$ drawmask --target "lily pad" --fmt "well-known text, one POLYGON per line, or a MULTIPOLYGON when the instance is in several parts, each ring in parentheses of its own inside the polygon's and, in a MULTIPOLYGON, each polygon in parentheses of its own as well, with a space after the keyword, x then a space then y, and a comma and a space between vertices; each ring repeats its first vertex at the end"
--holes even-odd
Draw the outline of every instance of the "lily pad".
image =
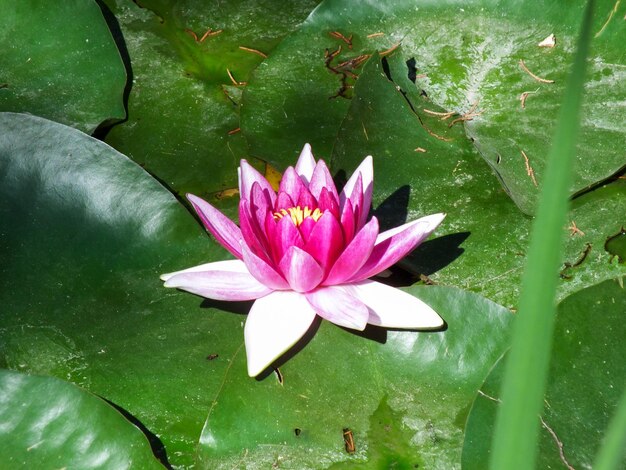
POLYGON ((0 77, 0 111, 26 112, 38 115, 72 126, 89 133, 93 132, 103 121, 121 119, 125 117, 123 94, 126 81, 126 72, 117 48, 97 3, 92 0, 72 0, 60 2, 25 2, 18 0, 4 0, 0 5, 0 61, 3 65, 0 77))
MULTIPOLYGON (((406 68, 402 49, 395 55, 390 55, 384 64, 373 58, 365 66, 354 90, 355 94, 337 137, 332 159, 333 168, 344 169, 349 175, 367 153, 374 155, 374 211, 389 228, 430 213, 445 212, 449 214, 436 232, 439 237, 420 246, 413 254, 402 261, 402 265, 416 275, 428 275, 432 281, 472 290, 510 308, 516 307, 527 241, 531 220, 517 209, 493 176, 489 167, 478 155, 460 127, 442 125, 437 117, 417 114, 414 110, 426 106, 433 107, 425 97, 406 94, 402 78, 406 68), (388 80, 385 70, 394 80, 388 80)), ((559 287, 559 299, 586 286, 626 273, 626 267, 615 262, 609 264, 610 256, 602 247, 607 237, 617 232, 624 222, 622 214, 626 213, 626 183, 622 180, 617 180, 573 200, 570 218, 573 225, 563 228, 568 234, 563 260, 563 277, 559 287), (582 259, 587 246, 591 246, 590 252, 582 259)))
MULTIPOLYGON (((624 386, 624 373, 623 348, 619 347, 626 333, 624 314, 626 310, 626 291, 623 286, 623 278, 604 282, 580 291, 568 297, 559 305, 554 334, 552 356, 543 414, 541 418, 541 436, 537 468, 590 468, 610 418, 614 414, 624 386)), ((463 454, 463 469, 482 469, 486 467, 495 417, 498 408, 500 387, 505 360, 501 360, 495 366, 476 397, 468 419, 463 454)), ((621 463, 626 466, 626 456, 621 463)))
POLYGON ((279 9, 272 1, 259 2, 247 0, 207 4, 200 0, 175 1, 171 0, 105 0, 119 24, 130 59, 132 71, 132 85, 129 97, 129 116, 127 121, 112 128, 105 138, 106 142, 136 161, 176 192, 203 194, 237 186, 237 167, 240 159, 247 157, 247 144, 239 129, 239 104, 241 92, 250 73, 276 45, 281 38, 291 31, 317 2, 313 0, 282 2, 279 9))
POLYGON ((77 468, 93 469, 104 468, 128 469, 133 468, 163 468, 154 457, 146 437, 112 407, 101 399, 71 384, 52 377, 38 377, 0 369, 0 391, 2 398, 0 402, 0 459, 4 465, 14 468, 36 468, 40 469, 77 468))
POLYGON ((371 465, 375 463, 408 462, 421 468, 458 468, 464 422, 473 396, 494 361, 507 347, 509 330, 513 317, 509 311, 477 295, 453 288, 421 286, 407 291, 429 303, 447 322, 448 330, 440 332, 417 333, 368 328, 363 337, 324 322, 306 347, 280 367, 281 379, 271 376, 259 382, 247 379, 243 348, 231 358, 232 368, 223 375, 223 388, 214 396, 200 441, 199 467, 215 469, 242 466, 249 468, 267 468, 272 465, 303 468, 358 468, 360 464, 371 465), (354 449, 350 449, 345 440, 348 430, 354 442, 354 449))
MULTIPOLYGON (((404 92, 428 96, 428 102, 415 109, 422 114, 436 106, 450 113, 446 123, 465 124, 466 132, 520 209, 529 215, 533 212, 570 62, 584 4, 500 2, 496 11, 490 2, 451 3, 379 2, 352 9, 346 1, 326 0, 314 11, 300 29, 286 40, 254 75, 244 94, 242 121, 253 155, 283 167, 299 146, 298 140, 304 134, 321 155, 330 155, 335 145, 337 132, 348 112, 350 95, 338 93, 346 83, 341 72, 347 69, 349 79, 360 73, 360 67, 349 67, 356 58, 401 44, 403 60, 411 64, 403 73, 416 83, 404 92), (555 48, 539 47, 539 42, 552 33, 557 37, 555 48), (341 50, 333 61, 326 60, 340 45, 341 50), (541 82, 531 76, 546 77, 555 83, 541 82), (332 33, 349 38, 351 47, 332 33), (524 92, 528 92, 523 108, 520 98, 524 92)), ((625 164, 622 150, 626 142, 626 131, 619 125, 625 118, 626 83, 623 79, 626 68, 620 46, 626 39, 626 31, 618 18, 624 17, 626 6, 607 0, 599 2, 589 79, 572 193, 579 192, 619 171, 625 164)), ((396 125, 393 117, 388 125, 396 125)))
POLYGON ((130 160, 103 143, 76 130, 32 116, 0 113, 0 201, 0 305, 0 366, 34 374, 52 375, 76 384, 124 409, 161 441, 171 465, 189 465, 213 395, 219 387, 230 356, 240 345, 238 316, 215 309, 202 309, 200 299, 164 290, 159 274, 225 256, 225 251, 209 240, 199 225, 166 189, 130 160))

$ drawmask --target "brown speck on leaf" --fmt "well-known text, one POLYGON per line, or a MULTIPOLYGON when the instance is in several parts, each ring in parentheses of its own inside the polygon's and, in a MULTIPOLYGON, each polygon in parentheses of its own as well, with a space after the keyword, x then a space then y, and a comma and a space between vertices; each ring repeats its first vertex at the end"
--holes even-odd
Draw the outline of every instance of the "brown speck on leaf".
POLYGON ((242 128, 238 127, 234 129, 233 129, 229 131, 228 130, 228 135, 232 135, 237 133, 241 131, 241 129, 242 128))
POLYGON ((425 149, 421 147, 418 147, 414 149, 415 152, 424 153, 426 153, 426 149, 425 149))
POLYGON ((385 36, 383 32, 376 32, 378 33, 373 33, 366 36, 369 39, 385 36))
POLYGON ((423 111, 427 114, 434 116, 440 117, 441 120, 446 120, 453 116, 457 114, 457 113, 453 111, 449 112, 438 112, 423 108, 423 111))
POLYGON ((572 221, 568 227, 568 230, 570 230, 570 236, 578 235, 583 236, 585 235, 585 233, 579 229, 574 221, 572 221))
POLYGON ((538 186, 534 173, 534 171, 531 165, 528 157, 524 151, 520 149, 522 156, 523 156, 526 168, 527 174, 531 179, 536 188, 538 186))
POLYGON ((209 361, 211 361, 217 359, 219 356, 219 354, 217 354, 213 353, 215 354, 210 354, 205 358, 209 361))
POLYGON ((477 107, 479 102, 477 100, 471 107, 468 111, 459 117, 453 120, 449 123, 448 127, 452 127, 455 123, 460 122, 469 121, 473 120, 473 118, 478 116, 482 114, 483 112, 484 111, 477 112, 475 111, 477 107))
POLYGON ((381 57, 385 57, 389 55, 395 51, 400 45, 400 43, 397 43, 388 49, 379 53, 379 54, 381 57))
POLYGON ((207 30, 199 40, 198 42, 202 43, 203 42, 209 37, 215 36, 218 35, 224 31, 222 29, 214 31, 210 28, 207 29, 207 30))
POLYGON ((556 82, 553 80, 542 78, 533 73, 529 70, 525 64, 523 59, 520 59, 519 64, 520 68, 528 74, 534 79, 539 82, 544 83, 551 84, 556 82))
POLYGON ((352 431, 350 428, 344 428, 343 431, 343 436, 345 448, 347 453, 354 453, 356 450, 356 448, 352 431))
POLYGON ((264 53, 256 49, 250 48, 243 46, 239 46, 239 49, 256 54, 264 58, 265 58, 269 57, 264 53))
POLYGON ((538 92, 540 88, 536 88, 538 89, 534 91, 526 91, 521 94, 519 100, 520 98, 520 101, 522 109, 525 109, 525 106, 526 100, 530 94, 534 94, 538 92))
POLYGON ((226 69, 228 75, 233 85, 238 86, 243 86, 247 85, 247 82, 243 81, 240 81, 242 82, 236 80, 233 75, 229 69, 226 69))
POLYGON ((352 49, 352 40, 353 36, 352 34, 348 37, 346 37, 341 33, 337 31, 331 31, 333 32, 329 32, 329 35, 337 39, 341 40, 347 44, 349 49, 352 49))

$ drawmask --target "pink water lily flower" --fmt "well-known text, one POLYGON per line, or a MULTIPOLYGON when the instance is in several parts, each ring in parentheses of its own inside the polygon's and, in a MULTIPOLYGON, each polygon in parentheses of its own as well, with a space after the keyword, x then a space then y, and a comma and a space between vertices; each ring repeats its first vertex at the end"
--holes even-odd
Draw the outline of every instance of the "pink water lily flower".
POLYGON ((446 214, 434 214, 380 233, 376 216, 367 221, 372 198, 373 178, 373 163, 371 155, 363 161, 339 194, 324 160, 316 162, 307 143, 294 167, 286 168, 277 194, 266 179, 243 159, 239 171, 239 189, 241 197, 239 208, 240 227, 207 202, 191 194, 187 196, 208 231, 237 259, 210 263, 161 276, 167 287, 178 288, 210 299, 232 301, 255 300, 246 320, 244 331, 249 376, 256 377, 305 335, 317 315, 342 327, 363 330, 368 323, 390 328, 413 329, 438 329, 444 321, 427 305, 409 293, 368 279, 394 264, 430 235, 446 214))

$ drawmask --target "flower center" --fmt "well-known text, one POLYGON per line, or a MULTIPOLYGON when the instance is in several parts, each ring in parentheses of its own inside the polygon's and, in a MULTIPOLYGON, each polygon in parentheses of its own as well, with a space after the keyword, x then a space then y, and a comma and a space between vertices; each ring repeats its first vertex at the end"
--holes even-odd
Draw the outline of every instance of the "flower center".
POLYGON ((311 217, 316 223, 322 215, 323 215, 319 208, 312 210, 306 206, 302 209, 299 205, 288 209, 282 209, 274 213, 273 216, 275 220, 281 220, 284 216, 289 215, 294 223, 297 228, 307 217, 311 217))

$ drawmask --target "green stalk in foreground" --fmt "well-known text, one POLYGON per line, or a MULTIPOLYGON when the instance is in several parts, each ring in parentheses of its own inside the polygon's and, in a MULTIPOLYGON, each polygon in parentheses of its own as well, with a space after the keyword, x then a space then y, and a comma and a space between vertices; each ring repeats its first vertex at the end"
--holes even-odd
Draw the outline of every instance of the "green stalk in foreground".
POLYGON ((502 387, 502 404, 496 419, 490 464, 491 470, 532 469, 536 459, 539 428, 539 415, 542 410, 550 355, 555 313, 555 295, 561 258, 562 244, 569 202, 568 197, 572 173, 572 164, 575 153, 575 138, 578 133, 586 63, 590 40, 593 0, 590 0, 585 11, 577 50, 567 86, 548 160, 544 182, 535 221, 533 225, 526 269, 523 276, 520 303, 502 387))
POLYGON ((610 423, 605 433, 602 445, 597 455, 592 468, 595 470, 610 470, 618 468, 626 451, 626 390, 622 395, 617 410, 610 423))

